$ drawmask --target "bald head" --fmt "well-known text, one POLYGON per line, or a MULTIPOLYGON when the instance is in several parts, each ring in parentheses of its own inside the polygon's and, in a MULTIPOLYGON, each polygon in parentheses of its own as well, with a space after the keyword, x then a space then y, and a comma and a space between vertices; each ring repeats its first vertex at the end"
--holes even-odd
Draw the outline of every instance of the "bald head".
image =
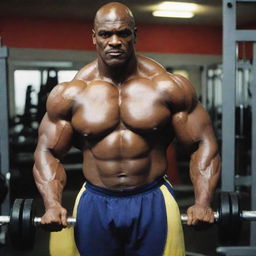
POLYGON ((135 23, 133 15, 129 8, 123 4, 118 2, 111 2, 101 7, 97 12, 95 16, 94 22, 94 26, 108 22, 114 22, 119 21, 128 22, 129 25, 133 28, 135 27, 135 23))

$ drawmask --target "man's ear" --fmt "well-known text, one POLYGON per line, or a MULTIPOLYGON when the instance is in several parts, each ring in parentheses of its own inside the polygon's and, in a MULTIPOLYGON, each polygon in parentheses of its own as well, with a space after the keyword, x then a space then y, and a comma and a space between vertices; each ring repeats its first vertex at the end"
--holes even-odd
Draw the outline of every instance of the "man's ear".
POLYGON ((96 45, 96 36, 95 31, 96 30, 92 29, 92 40, 94 45, 96 45))
POLYGON ((134 44, 136 44, 137 40, 137 27, 135 27, 134 30, 133 34, 134 32, 134 44))

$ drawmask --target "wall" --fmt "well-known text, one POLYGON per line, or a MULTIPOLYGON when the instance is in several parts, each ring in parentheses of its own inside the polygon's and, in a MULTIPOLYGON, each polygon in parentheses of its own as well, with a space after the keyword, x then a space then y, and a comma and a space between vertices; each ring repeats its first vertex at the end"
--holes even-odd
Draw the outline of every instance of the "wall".
MULTIPOLYGON (((95 50, 91 40, 91 36, 92 22, 88 21, 78 21, 63 19, 22 18, 8 17, 0 19, 0 36, 2 37, 3 45, 10 47, 21 48, 59 49, 84 50, 95 50)), ((222 33, 221 28, 205 26, 182 26, 138 24, 138 38, 136 47, 138 51, 149 52, 171 53, 188 54, 200 54, 221 55, 222 41, 222 33)))

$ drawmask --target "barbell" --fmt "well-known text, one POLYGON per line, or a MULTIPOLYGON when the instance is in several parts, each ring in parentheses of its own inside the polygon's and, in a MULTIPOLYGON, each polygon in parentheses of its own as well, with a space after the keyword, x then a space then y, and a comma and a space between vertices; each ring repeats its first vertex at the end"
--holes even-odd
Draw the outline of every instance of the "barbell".
MULTIPOLYGON (((8 235, 14 248, 19 249, 28 250, 33 248, 35 236, 36 228, 42 226, 41 221, 41 217, 36 217, 35 211, 34 200, 32 199, 16 199, 14 202, 9 216, 0 216, 0 225, 8 225, 8 235)), ((256 211, 241 211, 240 202, 238 194, 234 192, 220 192, 218 198, 218 210, 214 214, 215 223, 218 225, 219 240, 221 244, 236 243, 239 239, 243 220, 252 221, 256 221, 256 211)), ((75 226, 76 222, 76 218, 72 217, 68 217, 67 220, 68 226, 75 226)), ((185 225, 189 217, 185 214, 181 214, 181 222, 185 225)))

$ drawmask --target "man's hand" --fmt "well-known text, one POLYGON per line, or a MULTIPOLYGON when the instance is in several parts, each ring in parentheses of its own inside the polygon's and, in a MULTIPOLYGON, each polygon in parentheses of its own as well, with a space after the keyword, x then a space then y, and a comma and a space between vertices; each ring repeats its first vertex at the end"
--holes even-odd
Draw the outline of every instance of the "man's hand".
POLYGON ((187 225, 195 225, 199 222, 203 222, 214 223, 214 213, 211 207, 197 204, 194 205, 188 208, 187 213, 188 218, 187 225))
POLYGON ((60 205, 56 205, 48 208, 45 213, 41 219, 42 228, 48 231, 60 231, 64 228, 67 227, 67 210, 60 205))

